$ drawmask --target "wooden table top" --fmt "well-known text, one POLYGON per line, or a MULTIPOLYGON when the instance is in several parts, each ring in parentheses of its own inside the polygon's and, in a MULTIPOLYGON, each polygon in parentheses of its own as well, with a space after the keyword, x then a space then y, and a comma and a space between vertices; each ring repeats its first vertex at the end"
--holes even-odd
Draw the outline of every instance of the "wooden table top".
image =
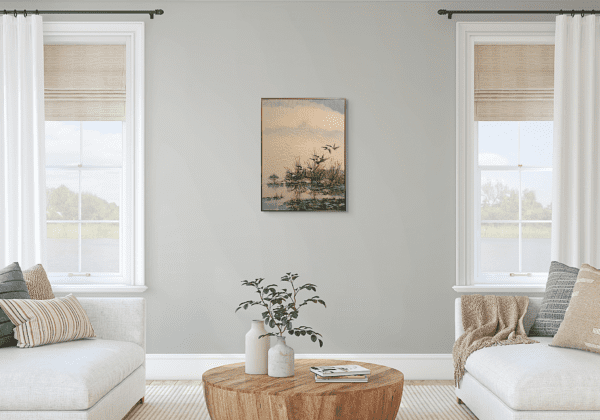
POLYGON ((243 393, 256 393, 277 395, 281 396, 301 393, 316 396, 336 395, 347 393, 362 392, 396 385, 403 386, 404 377, 402 373, 395 369, 380 365, 360 362, 322 359, 295 359, 295 376, 287 378, 274 378, 267 375, 253 375, 245 374, 245 363, 231 364, 214 368, 205 372, 202 378, 206 385, 217 388, 243 393), (363 366, 371 371, 367 383, 315 383, 315 373, 310 372, 309 367, 314 366, 348 365, 353 364, 363 366))

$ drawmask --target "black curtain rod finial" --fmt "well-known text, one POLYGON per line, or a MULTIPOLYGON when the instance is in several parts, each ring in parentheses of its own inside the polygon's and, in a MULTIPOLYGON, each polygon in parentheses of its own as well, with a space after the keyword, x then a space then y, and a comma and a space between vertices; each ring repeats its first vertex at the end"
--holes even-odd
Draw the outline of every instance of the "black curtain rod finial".
POLYGON ((448 19, 452 19, 452 15, 451 11, 450 13, 445 9, 440 9, 439 11, 438 9, 438 14, 441 15, 448 15, 448 19))
POLYGON ((154 19, 154 16, 155 14, 160 15, 164 14, 164 11, 161 9, 157 9, 152 12, 148 13, 150 14, 150 19, 154 19))

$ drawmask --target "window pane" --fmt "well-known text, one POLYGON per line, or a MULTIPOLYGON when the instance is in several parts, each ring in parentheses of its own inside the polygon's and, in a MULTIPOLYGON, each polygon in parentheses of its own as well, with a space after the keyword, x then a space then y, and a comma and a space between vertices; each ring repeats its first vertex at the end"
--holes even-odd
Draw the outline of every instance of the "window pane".
POLYGON ((82 223, 82 272, 106 272, 119 273, 119 258, 120 254, 119 243, 119 223, 82 223))
POLYGON ((499 224, 481 223, 480 256, 480 264, 481 272, 518 272, 519 262, 519 245, 518 241, 519 233, 518 223, 507 223, 499 224))
POLYGON ((518 198, 519 184, 519 173, 516 171, 481 171, 481 220, 518 220, 519 216, 518 210, 519 208, 518 198))
POLYGON ((79 232, 77 223, 47 223, 47 258, 46 271, 51 272, 78 272, 78 260, 79 232))
POLYGON ((552 216, 551 204, 552 194, 552 171, 523 171, 521 175, 522 184, 522 220, 551 220, 552 216))
POLYGON ((123 123, 120 121, 90 121, 88 122, 82 122, 83 134, 83 148, 82 155, 83 165, 106 166, 122 166, 122 129, 123 123))
POLYGON ((45 125, 46 166, 68 165, 77 166, 80 162, 80 122, 53 121, 47 121, 45 125))
POLYGON ((91 170, 82 172, 82 220, 119 220, 119 210, 121 198, 121 170, 91 170))
POLYGON ((553 121, 530 121, 521 123, 521 164, 528 166, 533 166, 552 167, 553 137, 553 121))
POLYGON ((518 122, 508 122, 502 121, 498 122, 484 121, 478 121, 478 143, 479 165, 516 166, 518 163, 518 122))
POLYGON ((550 266, 551 258, 550 247, 551 249, 551 223, 524 223, 522 226, 522 250, 523 254, 522 261, 522 268, 523 272, 548 272, 550 266))
POLYGON ((46 175, 47 220, 77 220, 79 217, 79 175, 78 171, 72 171, 54 170, 48 169, 46 175))

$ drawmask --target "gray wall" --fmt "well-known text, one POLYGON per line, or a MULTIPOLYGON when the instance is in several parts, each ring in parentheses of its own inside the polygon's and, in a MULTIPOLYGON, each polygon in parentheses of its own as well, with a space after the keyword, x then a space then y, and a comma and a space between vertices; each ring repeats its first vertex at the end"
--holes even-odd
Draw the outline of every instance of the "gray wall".
MULTIPOLYGON (((239 302, 253 297, 250 289, 240 287, 240 280, 264 277, 275 283, 288 270, 300 274, 300 280, 314 282, 329 307, 308 306, 299 319, 323 334, 325 343, 322 349, 305 338, 292 338, 287 341, 299 353, 450 353, 453 341, 453 308, 455 276, 455 21, 436 15, 437 8, 481 7, 502 8, 595 7, 590 2, 528 3, 524 6, 510 3, 362 2, 88 2, 5 2, 1 9, 163 8, 166 14, 153 20, 140 16, 45 16, 44 20, 144 20, 146 24, 146 269, 149 353, 242 353, 250 319, 260 317, 260 310, 233 312, 239 302), (260 212, 260 97, 342 97, 347 99, 348 212, 344 213, 271 213, 260 212)), ((491 17, 495 20, 550 20, 554 17, 491 17)), ((484 15, 468 19, 485 21, 484 15)))

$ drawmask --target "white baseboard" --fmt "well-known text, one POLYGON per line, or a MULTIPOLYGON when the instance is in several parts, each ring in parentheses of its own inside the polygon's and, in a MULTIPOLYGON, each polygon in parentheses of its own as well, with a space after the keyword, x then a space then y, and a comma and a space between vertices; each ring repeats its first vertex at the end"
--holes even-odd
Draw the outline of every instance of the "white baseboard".
MULTIPOLYGON (((358 362, 373 363, 388 366, 403 372, 406 380, 453 380, 453 363, 451 354, 297 354, 296 359, 312 358, 317 359, 327 359, 350 360, 358 362)), ((215 367, 232 363, 239 363, 244 361, 244 354, 148 354, 146 358, 146 375, 148 380, 200 380, 204 372, 215 367)))

